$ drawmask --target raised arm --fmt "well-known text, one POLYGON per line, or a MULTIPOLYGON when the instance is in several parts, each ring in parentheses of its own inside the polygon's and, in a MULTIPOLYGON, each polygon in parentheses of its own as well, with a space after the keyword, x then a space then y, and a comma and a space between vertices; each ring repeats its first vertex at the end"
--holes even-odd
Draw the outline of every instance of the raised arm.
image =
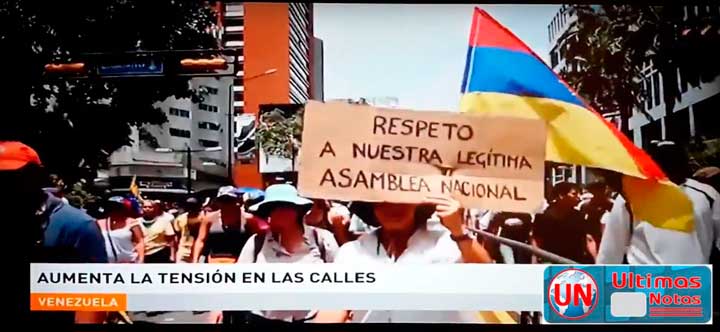
POLYGON ((446 197, 430 197, 426 198, 426 203, 432 204, 436 206, 436 213, 440 218, 442 224, 451 232, 451 237, 456 243, 461 253, 463 263, 492 263, 491 257, 482 245, 471 237, 466 229, 462 218, 463 213, 459 202, 448 196, 446 197))
POLYGON ((193 247, 192 254, 192 262, 197 263, 202 252, 211 226, 212 220, 207 214, 203 219, 198 232, 198 236, 195 240, 193 247))
POLYGON ((132 240, 135 245, 135 249, 138 255, 137 263, 144 263, 145 251, 144 237, 141 229, 139 224, 135 223, 130 228, 132 235, 132 240))

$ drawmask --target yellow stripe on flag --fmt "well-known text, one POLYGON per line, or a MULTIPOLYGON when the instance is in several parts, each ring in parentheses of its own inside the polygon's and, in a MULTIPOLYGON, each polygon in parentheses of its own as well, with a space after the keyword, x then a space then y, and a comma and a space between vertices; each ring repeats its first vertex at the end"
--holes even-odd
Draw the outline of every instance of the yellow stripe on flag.
POLYGON ((140 197, 140 193, 139 188, 136 182, 136 176, 133 176, 129 189, 130 192, 136 197, 140 197))
POLYGON ((508 312, 504 311, 479 311, 478 314, 478 318, 480 322, 492 324, 517 324, 518 322, 510 316, 508 312))
POLYGON ((546 159, 550 161, 606 169, 628 175, 623 178, 624 193, 631 206, 635 219, 647 221, 657 227, 688 232, 694 229, 692 204, 679 187, 668 181, 659 182, 654 179, 648 179, 632 154, 596 113, 577 105, 553 99, 520 96, 508 94, 483 92, 464 94, 461 100, 461 111, 490 116, 506 116, 545 120, 548 130, 546 150, 546 159))

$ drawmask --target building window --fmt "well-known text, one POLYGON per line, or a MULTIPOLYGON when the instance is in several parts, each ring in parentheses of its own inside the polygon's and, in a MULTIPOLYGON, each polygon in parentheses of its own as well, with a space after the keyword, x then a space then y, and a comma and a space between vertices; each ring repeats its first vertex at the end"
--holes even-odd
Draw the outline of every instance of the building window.
POLYGON ((654 105, 656 106, 660 105, 661 101, 661 78, 658 70, 653 75, 653 87, 654 105))
POLYGON ((208 122, 203 121, 198 123, 198 127, 201 129, 205 129, 209 130, 218 131, 220 130, 220 125, 216 123, 208 122))
POLYGON ((190 138, 191 136, 191 132, 188 130, 179 129, 175 128, 170 128, 170 130, 169 131, 171 136, 187 138, 190 138))
POLYGON ((650 146, 650 142, 654 140, 662 140, 661 133, 661 121, 653 121, 645 125, 640 128, 641 132, 642 140, 642 147, 646 147, 650 146))
POLYGON ((218 141, 208 140, 203 139, 199 139, 198 142, 200 145, 201 146, 206 148, 213 147, 217 147, 220 145, 218 141))
POLYGON ((558 65, 559 60, 558 53, 557 51, 551 51, 551 67, 554 68, 558 65))
POLYGON ((235 91, 234 93, 233 100, 236 101, 243 101, 244 99, 244 92, 242 91, 235 91))
POLYGON ((240 114, 244 113, 244 109, 243 106, 235 106, 234 109, 235 114, 240 114))
POLYGON ((190 111, 171 107, 170 109, 169 107, 169 114, 175 116, 187 118, 190 118, 190 111))
POLYGON ((706 140, 720 138, 720 132, 717 128, 717 125, 720 121, 720 112, 716 112, 720 107, 720 93, 697 103, 692 106, 694 115, 695 127, 695 135, 698 137, 706 140))
POLYGON ((200 110, 202 110, 210 112, 214 112, 214 113, 218 112, 218 107, 213 105, 203 104, 205 103, 200 103, 198 107, 199 107, 200 110))
POLYGON ((679 70, 678 75, 680 84, 680 88, 679 88, 682 93, 684 93, 688 91, 688 83, 685 79, 685 76, 681 74, 683 73, 680 71, 679 70))
POLYGON ((238 32, 232 31, 234 32, 226 32, 224 38, 222 39, 226 42, 233 41, 243 41, 243 34, 242 32, 238 32))
POLYGON ((645 106, 646 110, 650 110, 652 107, 652 92, 650 79, 645 79, 643 82, 643 88, 645 100, 645 106))
POLYGON ((224 25, 227 26, 243 26, 244 24, 244 17, 242 16, 235 16, 227 17, 227 15, 224 19, 224 25))
POLYGON ((201 85, 200 88, 205 90, 209 94, 213 95, 217 95, 218 91, 218 89, 213 87, 201 85))
POLYGON ((673 112, 664 117, 666 133, 666 139, 671 140, 679 144, 684 145, 688 143, 690 138, 690 127, 689 112, 687 108, 674 112, 673 112))

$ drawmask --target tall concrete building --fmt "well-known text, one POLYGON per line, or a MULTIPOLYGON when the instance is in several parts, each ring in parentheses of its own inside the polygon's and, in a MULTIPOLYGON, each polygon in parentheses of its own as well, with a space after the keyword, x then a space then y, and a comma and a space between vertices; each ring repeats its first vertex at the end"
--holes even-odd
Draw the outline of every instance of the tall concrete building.
MULTIPOLYGON (((189 80, 189 88, 194 90, 202 96, 202 100, 196 103, 187 98, 181 99, 170 97, 154 105, 166 115, 168 121, 161 125, 145 125, 133 129, 130 137, 134 143, 130 146, 124 147, 110 155, 109 182, 116 191, 126 191, 134 175, 143 193, 150 194, 182 194, 187 192, 188 162, 192 165, 191 176, 193 180, 192 187, 193 191, 213 188, 228 183, 234 158, 231 153, 235 148, 235 142, 231 138, 235 133, 239 119, 231 109, 239 107, 242 112, 242 68, 231 68, 222 74, 226 74, 231 70, 240 70, 240 78, 225 77, 221 78, 203 77, 196 77, 189 80), (187 153, 180 152, 189 148, 193 150, 215 149, 220 151, 196 152, 192 153, 189 161, 187 153), (176 151, 174 152, 158 152, 158 149, 176 151), (234 86, 239 80, 240 88, 234 86), (237 102, 239 89, 241 98, 237 102)), ((218 23, 210 31, 217 39, 219 47, 242 47, 242 27, 231 26, 223 28, 223 16, 219 15, 218 23)), ((242 12, 238 14, 237 7, 228 4, 229 11, 225 14, 229 23, 235 24, 234 18, 242 18, 242 12)), ((224 7, 219 3, 213 8, 222 14, 224 7)), ((242 65, 242 54, 240 50, 238 61, 242 65)), ((228 57, 227 61, 234 61, 234 57, 228 57)))
POLYGON ((312 64, 313 70, 312 75, 312 84, 311 99, 320 101, 324 101, 324 44, 322 40, 313 36, 313 53, 312 64))
POLYGON ((146 193, 187 193, 187 155, 181 152, 171 153, 158 152, 157 148, 182 151, 189 147, 195 150, 220 147, 222 151, 206 152, 199 152, 191 154, 193 174, 193 190, 199 190, 211 188, 226 182, 228 171, 227 154, 229 143, 228 138, 227 111, 229 107, 230 79, 202 78, 194 78, 189 81, 190 88, 199 91, 204 98, 200 103, 194 103, 188 98, 179 99, 171 97, 154 105, 166 115, 168 121, 161 125, 146 125, 133 129, 131 136, 134 144, 122 148, 111 155, 109 173, 111 186, 120 191, 127 189, 133 175, 137 176, 142 191, 146 193))
MULTIPOLYGON (((322 83, 315 76, 322 64, 316 64, 317 43, 313 37, 313 21, 312 4, 306 3, 242 3, 242 10, 238 7, 234 7, 236 13, 242 11, 242 37, 243 59, 242 104, 236 91, 234 102, 237 110, 241 106, 246 125, 237 130, 247 133, 255 131, 249 127, 254 121, 248 119, 258 118, 261 105, 280 104, 304 104, 308 99, 317 98, 318 90, 316 86, 322 83)), ((267 181, 260 172, 259 158, 263 157, 261 150, 241 155, 234 167, 234 183, 239 186, 250 186, 263 187, 267 181)), ((254 137, 245 136, 238 139, 247 142, 254 137)), ((226 10, 230 6, 240 6, 238 3, 226 3, 226 10)), ((229 26, 226 16, 225 26, 229 26)))
MULTIPOLYGON (((572 23, 576 21, 577 17, 570 5, 562 5, 559 10, 548 25, 548 40, 550 44, 550 66, 557 74, 570 65, 562 55, 565 48, 568 35, 566 35, 572 23)), ((587 169, 585 167, 573 165, 563 165, 551 163, 546 170, 546 182, 553 185, 563 181, 578 183, 586 183, 588 179, 587 169)))

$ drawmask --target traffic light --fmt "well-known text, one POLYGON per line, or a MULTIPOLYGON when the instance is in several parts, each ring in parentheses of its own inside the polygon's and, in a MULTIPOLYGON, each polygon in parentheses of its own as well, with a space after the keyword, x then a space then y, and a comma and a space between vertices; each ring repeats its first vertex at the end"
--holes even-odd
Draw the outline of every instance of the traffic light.
POLYGON ((228 65, 226 60, 222 58, 202 58, 200 59, 184 59, 180 61, 181 68, 184 70, 191 71, 220 70, 227 69, 228 65))
POLYGON ((46 64, 44 68, 47 73, 81 73, 85 71, 85 63, 62 63, 60 64, 46 64))

